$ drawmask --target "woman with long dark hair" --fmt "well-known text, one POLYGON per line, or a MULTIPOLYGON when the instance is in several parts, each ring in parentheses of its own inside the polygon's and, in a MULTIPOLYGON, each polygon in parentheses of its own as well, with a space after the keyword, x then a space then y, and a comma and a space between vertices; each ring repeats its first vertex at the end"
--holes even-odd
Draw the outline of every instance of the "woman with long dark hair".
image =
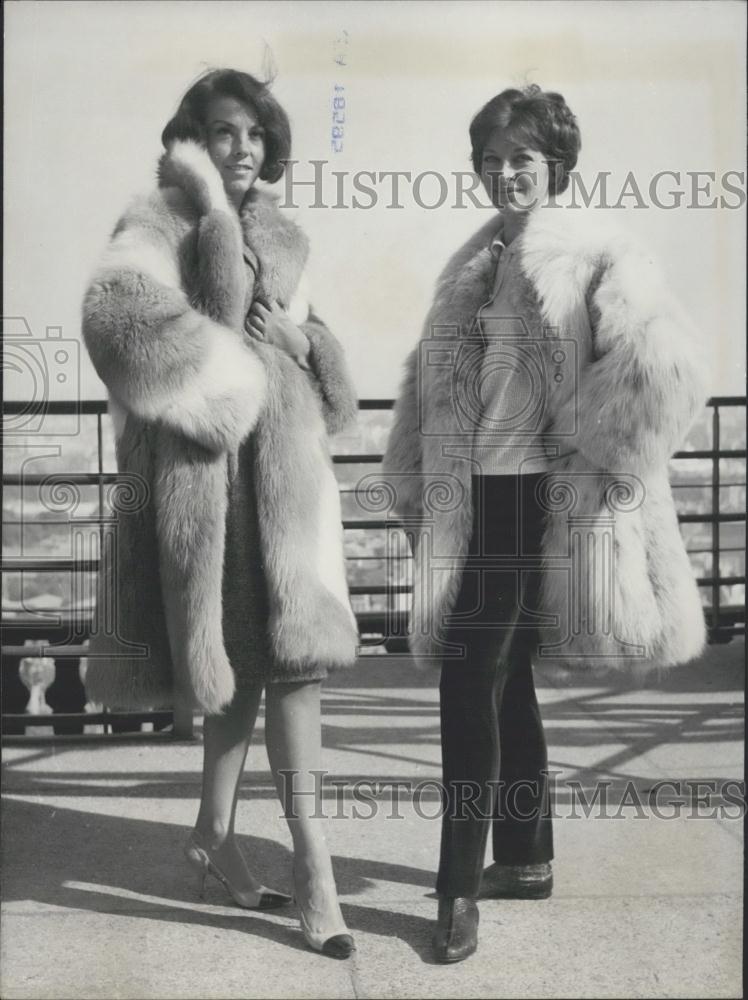
POLYGON ((326 440, 356 416, 356 398, 340 347, 305 299, 303 277, 308 240, 255 182, 279 180, 292 143, 288 117, 265 83, 236 70, 215 70, 191 85, 163 132, 157 191, 132 203, 118 223, 85 297, 82 326, 90 356, 109 393, 116 432, 118 467, 139 499, 121 509, 102 553, 101 587, 87 683, 91 698, 111 706, 173 705, 175 696, 205 713, 202 797, 196 823, 186 845, 186 856, 202 876, 216 876, 239 906, 265 910, 291 901, 260 884, 240 851, 234 829, 239 783, 264 689, 266 747, 293 841, 295 895, 306 940, 314 949, 343 958, 354 948, 338 904, 332 866, 319 817, 321 758, 320 684, 329 669, 354 663, 358 637, 346 587, 338 491, 326 440))

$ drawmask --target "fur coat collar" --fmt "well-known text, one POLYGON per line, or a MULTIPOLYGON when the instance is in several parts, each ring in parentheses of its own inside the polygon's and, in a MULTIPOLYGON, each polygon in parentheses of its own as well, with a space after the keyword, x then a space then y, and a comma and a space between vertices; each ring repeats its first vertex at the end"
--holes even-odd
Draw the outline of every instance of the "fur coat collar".
MULTIPOLYGON (((601 228, 584 212, 546 207, 533 215, 520 239, 520 264, 533 289, 544 327, 576 342, 579 366, 567 389, 553 397, 546 434, 560 443, 543 484, 547 514, 543 542, 543 589, 537 615, 541 657, 573 664, 612 667, 679 663, 698 655, 706 638, 699 594, 680 534, 667 476, 667 463, 705 402, 704 359, 690 321, 669 294, 653 260, 624 235, 601 228)), ((471 435, 462 422, 463 402, 471 394, 470 373, 479 371, 484 343, 473 327, 477 311, 489 298, 495 263, 488 248, 502 221, 496 216, 452 257, 440 277, 419 345, 409 355, 384 462, 394 506, 413 538, 415 576, 410 645, 417 656, 445 655, 442 639, 445 621, 456 599, 471 528, 471 435)))
POLYGON ((353 663, 358 637, 346 587, 338 490, 327 448, 327 431, 337 431, 356 414, 356 398, 339 347, 299 293, 308 250, 306 238, 265 193, 252 193, 238 215, 229 207, 219 175, 203 149, 192 143, 176 143, 159 163, 159 190, 133 203, 119 223, 84 299, 83 333, 94 364, 107 389, 118 426, 117 453, 120 472, 135 485, 139 501, 117 510, 112 535, 102 553, 101 583, 87 681, 91 698, 120 706, 172 704, 175 688, 183 703, 217 713, 234 696, 235 680, 223 643, 221 592, 227 494, 243 440, 253 434, 254 473, 264 568, 270 600, 269 632, 274 655, 302 678, 306 664, 321 663, 333 667, 353 663), (248 337, 243 328, 250 303, 258 293, 285 306, 310 339, 312 373, 305 373, 286 353, 248 337), (101 617, 111 594, 117 594, 113 629, 101 617))

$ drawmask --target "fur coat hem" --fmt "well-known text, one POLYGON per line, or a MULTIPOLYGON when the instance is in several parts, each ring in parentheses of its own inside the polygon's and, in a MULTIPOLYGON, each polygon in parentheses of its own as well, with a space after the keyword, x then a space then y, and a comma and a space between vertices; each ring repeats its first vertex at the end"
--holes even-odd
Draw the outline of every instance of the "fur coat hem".
MULTIPOLYGON (((668 481, 667 463, 706 402, 706 358, 690 319, 670 294, 654 261, 625 234, 600 227, 588 214, 559 208, 538 210, 529 221, 520 243, 521 267, 536 295, 545 328, 571 340, 592 336, 592 359, 578 370, 568 393, 559 395, 545 428, 550 468, 541 485, 546 516, 542 548, 543 581, 540 607, 534 609, 541 659, 577 667, 640 669, 686 662, 702 652, 706 633, 701 600, 681 535, 668 481)), ((484 342, 473 325, 480 306, 489 298, 495 265, 488 247, 501 222, 494 217, 452 257, 440 277, 420 342, 408 356, 383 467, 393 498, 392 510, 404 519, 414 553, 414 581, 410 641, 415 657, 444 657, 444 628, 456 599, 472 524, 471 445, 456 404, 472 391, 464 372, 479 371, 484 342), (476 356, 474 364, 429 364, 435 348, 441 357, 476 356)))

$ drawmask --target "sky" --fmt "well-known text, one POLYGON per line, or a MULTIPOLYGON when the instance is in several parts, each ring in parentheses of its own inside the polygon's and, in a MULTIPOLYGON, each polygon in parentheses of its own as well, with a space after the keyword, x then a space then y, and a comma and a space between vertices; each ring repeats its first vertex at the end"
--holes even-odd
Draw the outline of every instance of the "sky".
MULTIPOLYGON (((78 341, 81 296, 108 235, 131 196, 153 186, 162 129, 189 84, 208 67, 229 66, 262 75, 271 53, 277 74, 273 89, 292 119, 295 180, 312 178, 311 160, 323 160, 325 206, 314 208, 311 188, 293 188, 294 209, 284 209, 303 226, 311 241, 310 279, 315 308, 346 349, 360 397, 394 396, 403 360, 419 335, 437 275, 453 251, 489 217, 489 208, 455 206, 455 172, 470 171, 468 125, 474 113, 499 90, 531 82, 565 94, 583 133, 578 172, 589 190, 600 172, 608 172, 609 201, 626 207, 605 211, 641 238, 664 265, 668 278, 712 349, 711 394, 745 394, 745 4, 737 2, 472 2, 458 3, 176 2, 161 0, 96 3, 16 0, 5 5, 5 317, 24 317, 33 340, 18 323, 6 325, 6 334, 45 357, 52 372, 59 353, 45 342, 59 337, 72 342, 63 356, 81 361, 64 381, 50 375, 51 398, 104 398, 105 392, 78 341), (353 175, 362 171, 436 172, 447 178, 448 196, 442 206, 436 177, 424 177, 417 197, 412 183, 401 187, 400 208, 392 208, 391 182, 375 183, 376 205, 353 208, 353 175), (672 202, 672 189, 683 191, 679 207, 657 207, 648 195, 652 177, 667 170, 658 189, 662 205, 672 202), (334 97, 344 98, 342 132, 333 137, 334 97), (631 175, 645 198, 619 196, 631 175)), ((24 399, 33 388, 22 362, 6 375, 6 395, 24 399)), ((285 203, 289 192, 282 180, 274 189, 285 203)))

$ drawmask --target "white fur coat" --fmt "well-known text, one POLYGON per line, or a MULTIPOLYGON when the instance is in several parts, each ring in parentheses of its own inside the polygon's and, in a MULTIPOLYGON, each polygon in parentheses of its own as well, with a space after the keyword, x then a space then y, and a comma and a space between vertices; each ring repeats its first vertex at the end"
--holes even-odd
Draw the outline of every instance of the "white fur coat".
POLYGON ((356 658, 357 632, 345 581, 339 496, 325 437, 355 418, 357 403, 340 347, 298 293, 309 245, 299 227, 281 215, 271 197, 251 190, 239 215, 229 207, 220 176, 204 150, 195 143, 175 143, 159 163, 159 187, 151 196, 137 199, 119 221, 84 299, 83 334, 95 368, 108 388, 117 437, 118 467, 125 481, 103 549, 98 601, 87 674, 87 688, 92 699, 120 706, 172 704, 174 687, 198 708, 216 713, 232 699, 236 683, 222 634, 222 575, 228 488, 242 440, 254 434, 255 482, 262 551, 256 553, 267 580, 270 603, 269 631, 274 655, 302 678, 307 664, 348 665, 356 658), (243 329, 251 299, 259 294, 284 306, 309 337, 311 373, 304 372, 284 351, 250 338, 243 329))
MULTIPOLYGON (((586 213, 558 207, 538 210, 530 219, 520 241, 521 268, 531 283, 545 328, 575 340, 582 363, 565 391, 553 395, 551 419, 544 429, 557 457, 543 483, 543 500, 547 513, 543 541, 543 580, 541 606, 534 610, 540 634, 539 656, 568 664, 609 667, 672 665, 698 656, 705 643, 705 624, 698 590, 679 530, 666 465, 706 401, 704 356, 689 318, 670 295, 653 260, 624 235, 602 228, 586 213)), ((452 257, 440 277, 419 345, 409 355, 383 467, 394 496, 393 508, 404 520, 413 540, 415 571, 411 647, 415 655, 441 655, 445 620, 454 606, 472 525, 470 444, 459 412, 472 390, 469 372, 479 371, 484 342, 473 330, 477 311, 489 299, 495 264, 488 247, 502 220, 495 216, 452 257), (456 363, 433 364, 434 351, 456 363)))

